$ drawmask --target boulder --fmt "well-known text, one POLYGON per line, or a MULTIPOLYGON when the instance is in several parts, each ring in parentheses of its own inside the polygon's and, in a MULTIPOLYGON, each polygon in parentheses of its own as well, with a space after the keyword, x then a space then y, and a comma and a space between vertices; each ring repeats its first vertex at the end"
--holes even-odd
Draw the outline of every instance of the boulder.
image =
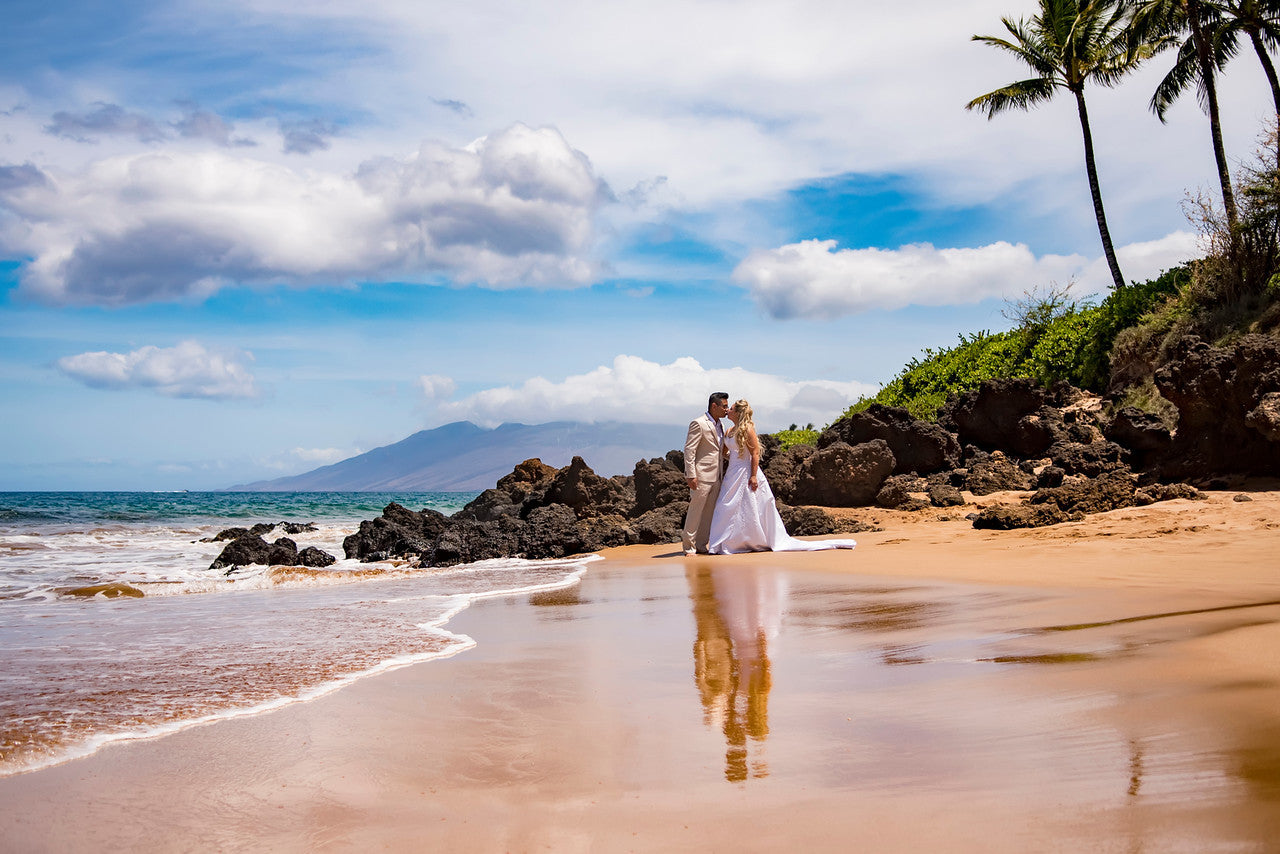
POLYGON ((1103 433, 1107 439, 1129 450, 1133 468, 1137 470, 1145 470, 1167 453, 1172 443, 1172 434, 1158 415, 1140 410, 1131 406, 1125 406, 1118 410, 1103 433))
POLYGON ((329 566, 336 563, 336 558, 320 549, 313 546, 305 548, 298 553, 297 560, 297 565, 314 568, 321 568, 329 566))
POLYGON ((775 502, 787 533, 793 537, 829 535, 836 532, 836 525, 832 517, 821 508, 802 506, 798 507, 775 502))
POLYGON ((1189 484, 1181 483, 1166 484, 1156 483, 1138 488, 1135 492, 1135 505, 1143 506, 1162 501, 1181 499, 1194 500, 1207 500, 1207 496, 1189 484))
POLYGON ((212 537, 200 539, 200 542, 214 542, 229 541, 241 538, 247 536, 259 536, 250 533, 249 529, 242 527, 234 527, 223 530, 212 537))
POLYGON ((669 458, 655 458, 648 461, 640 461, 636 463, 633 475, 635 501, 630 515, 639 516, 651 510, 679 500, 688 501, 689 491, 682 467, 676 467, 669 458))
POLYGON ((451 522, 442 514, 430 509, 414 512, 393 501, 384 508, 383 515, 373 520, 362 521, 356 533, 345 538, 343 544, 344 554, 349 559, 358 559, 365 562, 395 557, 423 557, 431 554, 434 542, 451 522))
POLYGON ((887 509, 898 508, 918 501, 910 494, 914 492, 923 492, 927 490, 927 483, 915 475, 895 474, 885 480, 875 497, 875 505, 887 509))
POLYGON ((543 463, 537 458, 530 458, 517 465, 511 473, 499 479, 496 485, 497 490, 510 491, 514 487, 524 487, 524 493, 528 495, 529 488, 550 480, 558 472, 555 468, 543 463))
POLYGON ((782 451, 781 440, 772 434, 759 434, 758 438, 760 443, 761 453, 759 467, 762 469, 766 468, 776 455, 782 451))
POLYGON ((439 535, 430 553, 429 563, 434 566, 447 566, 484 560, 519 555, 522 551, 522 542, 527 523, 522 520, 509 517, 500 517, 486 522, 465 519, 455 520, 439 535))
POLYGON ((968 467, 968 472, 965 482, 965 488, 974 495, 985 495, 1000 491, 1030 489, 1034 482, 1034 478, 1015 465, 1001 451, 996 451, 984 459, 978 460, 968 467))
MULTIPOLYGON (((588 518, 604 515, 627 515, 635 503, 634 493, 628 490, 625 483, 597 475, 580 456, 574 456, 569 466, 559 470, 553 477, 540 503, 565 505, 579 518, 588 518)), ((531 504, 526 500, 524 512, 527 519, 531 504)))
POLYGON ((591 518, 578 520, 577 525, 579 538, 584 552, 593 552, 601 549, 637 543, 639 538, 626 519, 620 516, 599 516, 591 518))
POLYGON ((975 515, 972 523, 974 528, 979 529, 1006 530, 1047 526, 1081 518, 1081 514, 1071 514, 1064 512, 1055 504, 1046 504, 1034 505, 1021 504, 1017 505, 996 505, 985 508, 975 515))
POLYGON ((1056 487, 1062 485, 1066 474, 1065 469, 1055 465, 1047 465, 1036 474, 1035 486, 1036 490, 1056 487))
POLYGON ((836 442, 822 449, 818 449, 805 457, 797 467, 791 494, 782 498, 789 503, 837 507, 866 506, 873 502, 884 481, 893 472, 896 461, 887 443, 881 438, 854 446, 842 442, 836 442))
POLYGON ((978 388, 962 394, 948 402, 940 415, 940 424, 956 433, 960 443, 975 445, 986 450, 1000 450, 1018 458, 1038 456, 1062 434, 1063 426, 1060 412, 1049 406, 1050 398, 1048 392, 1033 380, 1026 378, 987 380, 978 388))
POLYGON ((1034 505, 1053 504, 1066 513, 1095 513, 1133 506, 1135 502, 1136 479, 1130 474, 1117 471, 1107 473, 1095 478, 1066 483, 1058 487, 1041 489, 1029 498, 1029 503, 1034 505))
POLYGON ((795 491, 796 476, 803 461, 818 451, 814 445, 801 444, 793 446, 784 452, 775 453, 767 465, 761 465, 776 497, 786 501, 791 501, 795 491))
POLYGON ((559 558, 585 551, 575 511, 565 504, 553 504, 531 510, 526 518, 526 523, 520 533, 520 551, 529 559, 559 558))
POLYGON ((650 510, 631 520, 630 525, 638 543, 648 544, 679 542, 688 505, 688 500, 679 500, 650 510))
POLYGON ((916 473, 925 474, 954 468, 960 460, 960 445, 955 436, 937 424, 914 418, 906 409, 873 404, 864 411, 843 416, 822 432, 818 439, 818 448, 825 448, 839 441, 854 446, 877 439, 885 440, 895 458, 894 474, 916 473))
POLYGON ((927 492, 931 504, 936 507, 962 506, 965 502, 964 497, 959 489, 947 483, 934 483, 929 485, 927 492))
POLYGON ((453 519, 465 519, 484 522, 503 516, 519 517, 523 502, 513 501, 510 490, 491 488, 485 490, 454 515, 453 519))
POLYGON ((209 569, 219 569, 229 567, 269 563, 272 546, 259 536, 246 533, 230 542, 210 565, 209 569))
POLYGON ((295 534, 313 532, 317 530, 317 526, 313 523, 301 523, 284 521, 278 524, 286 534, 295 534))
POLYGON ((1162 480, 1196 479, 1205 480, 1221 474, 1280 475, 1280 440, 1275 437, 1272 412, 1280 389, 1280 339, 1251 333, 1229 346, 1214 347, 1191 335, 1175 344, 1171 359, 1155 373, 1155 383, 1161 394, 1178 408, 1178 424, 1170 447, 1155 469, 1162 480))
POLYGON ((1256 407, 1248 412, 1245 417, 1245 424, 1255 430, 1270 442, 1280 442, 1280 392, 1271 392, 1262 395, 1256 407))
POLYGON ((291 566, 298 565, 298 551, 296 542, 287 537, 280 537, 272 544, 268 553, 266 564, 274 566, 278 565, 291 566))
POLYGON ((1049 447, 1046 453, 1052 460, 1053 464, 1063 469, 1065 473, 1094 477, 1109 471, 1128 470, 1127 454, 1121 446, 1113 442, 1106 441, 1085 443, 1070 441, 1058 441, 1049 447))

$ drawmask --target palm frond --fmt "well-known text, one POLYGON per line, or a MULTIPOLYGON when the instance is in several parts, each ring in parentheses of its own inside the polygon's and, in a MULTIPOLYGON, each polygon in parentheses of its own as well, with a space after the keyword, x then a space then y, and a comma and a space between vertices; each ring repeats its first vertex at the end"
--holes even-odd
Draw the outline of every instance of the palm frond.
POLYGON ((1162 122, 1166 122, 1166 112, 1176 99, 1192 85, 1200 86, 1201 80, 1198 56, 1191 39, 1187 39, 1180 45, 1175 63, 1158 85, 1149 103, 1150 108, 1162 122))
POLYGON ((1000 113, 1012 110, 1027 110, 1039 103, 1050 100, 1055 90, 1060 84, 1055 80, 1038 77, 1015 82, 975 98, 966 105, 966 110, 978 110, 985 113, 989 119, 1000 113))

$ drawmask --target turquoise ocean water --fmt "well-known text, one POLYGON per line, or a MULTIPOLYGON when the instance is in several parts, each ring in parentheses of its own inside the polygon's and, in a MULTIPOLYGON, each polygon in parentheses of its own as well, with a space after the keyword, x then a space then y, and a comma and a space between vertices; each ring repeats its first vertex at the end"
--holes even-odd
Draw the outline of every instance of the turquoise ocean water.
MULTIPOLYGON (((113 740, 155 736, 208 720, 261 711, 317 696, 360 677, 405 664, 456 654, 477 642, 447 631, 448 620, 480 597, 517 595, 575 584, 587 562, 501 560, 444 569, 418 568, 395 562, 364 564, 343 559, 342 540, 393 500, 415 510, 429 507, 451 515, 477 493, 183 493, 0 493, 0 683, 0 775, 17 773, 84 755, 113 740), (226 543, 200 542, 226 528, 264 523, 312 523, 314 530, 288 535, 301 548, 316 546, 340 559, 330 568, 250 567, 229 574, 207 568, 226 543)), ((279 527, 263 536, 269 541, 287 534, 279 527)))

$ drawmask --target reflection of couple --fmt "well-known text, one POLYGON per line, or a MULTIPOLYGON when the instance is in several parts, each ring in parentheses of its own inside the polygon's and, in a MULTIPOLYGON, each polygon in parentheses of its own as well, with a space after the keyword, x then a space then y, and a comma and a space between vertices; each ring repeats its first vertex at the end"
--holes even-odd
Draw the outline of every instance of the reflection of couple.
POLYGON ((781 575, 751 567, 708 566, 704 564, 687 568, 697 632, 694 647, 695 676, 707 724, 721 729, 725 739, 725 778, 733 782, 769 775, 762 749, 769 733, 768 700, 771 686, 770 641, 778 634, 786 591, 781 575))
POLYGON ((685 555, 700 553, 730 554, 754 551, 806 551, 836 548, 853 548, 856 544, 853 539, 814 541, 799 540, 789 536, 778 513, 773 495, 764 473, 759 467, 761 447, 747 400, 739 400, 730 407, 727 393, 717 392, 709 397, 707 412, 690 423, 685 448, 685 472, 690 492, 690 501, 682 536, 685 555), (733 426, 726 433, 719 419, 727 415, 733 426), (722 464, 727 455, 727 470, 722 464))

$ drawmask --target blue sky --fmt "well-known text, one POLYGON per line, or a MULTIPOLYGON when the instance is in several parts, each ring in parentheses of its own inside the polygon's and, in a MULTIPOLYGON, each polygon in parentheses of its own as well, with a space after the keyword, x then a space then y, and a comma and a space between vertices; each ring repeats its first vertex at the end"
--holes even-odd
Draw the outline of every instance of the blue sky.
MULTIPOLYGON (((877 2, 435 2, 334 0, 300 5, 274 0, 102 4, 16 0, 0 12, 0 489, 200 489, 307 470, 451 421, 633 420, 672 424, 672 446, 713 388, 752 398, 764 428, 829 420, 925 348, 950 344, 960 332, 1004 328, 1003 300, 1037 286, 1074 280, 1080 296, 1106 288, 1071 102, 990 120, 962 109, 968 99, 1021 76, 1022 68, 968 37, 999 31, 1001 15, 1030 15, 1029 0, 885 4, 877 2)), ((1117 89, 1088 92, 1107 212, 1127 277, 1144 280, 1196 251, 1180 207, 1184 195, 1213 182, 1206 121, 1190 98, 1161 125, 1144 107, 1166 60, 1160 58, 1117 89)), ((1270 104, 1257 60, 1242 54, 1222 84, 1228 149, 1247 159, 1270 104)))

